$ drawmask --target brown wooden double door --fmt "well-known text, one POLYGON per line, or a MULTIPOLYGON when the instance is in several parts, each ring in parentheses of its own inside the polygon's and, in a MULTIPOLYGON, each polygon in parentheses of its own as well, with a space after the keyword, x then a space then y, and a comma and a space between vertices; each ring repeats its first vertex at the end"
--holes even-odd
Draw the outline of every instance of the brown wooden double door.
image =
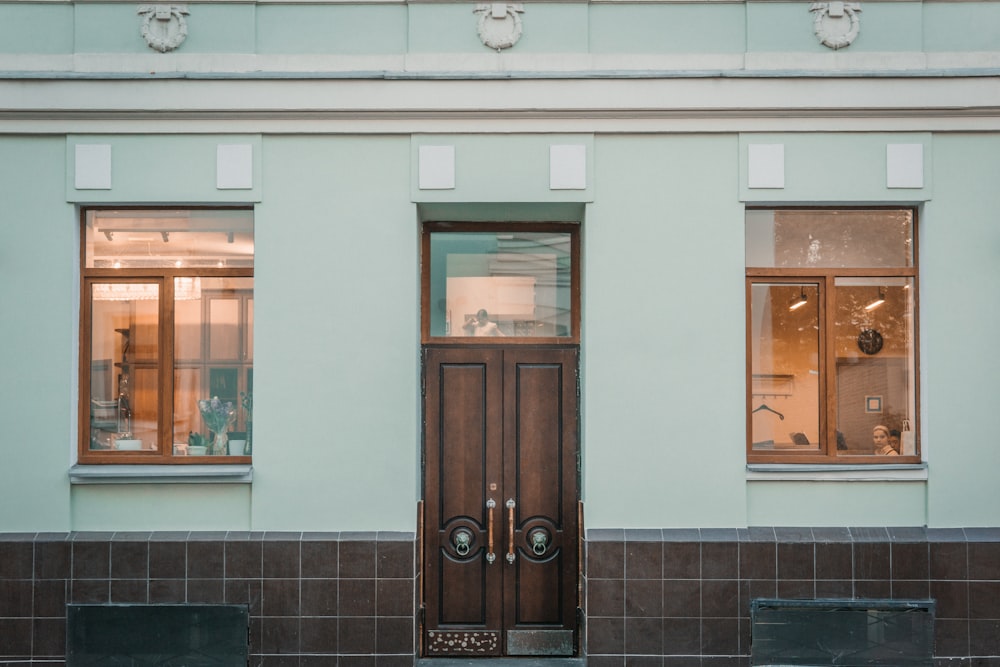
POLYGON ((511 346, 504 348, 425 348, 424 355, 424 619, 423 654, 429 656, 574 655, 577 639, 579 525, 578 506, 578 348, 511 346))

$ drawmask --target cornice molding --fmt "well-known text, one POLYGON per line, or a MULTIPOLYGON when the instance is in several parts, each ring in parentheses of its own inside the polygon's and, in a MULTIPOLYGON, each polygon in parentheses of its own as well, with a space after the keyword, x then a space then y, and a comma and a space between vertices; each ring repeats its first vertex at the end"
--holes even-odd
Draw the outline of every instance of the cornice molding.
POLYGON ((327 79, 226 81, 181 79, 142 81, 132 79, 0 81, 0 133, 131 132, 356 132, 360 133, 457 132, 559 132, 906 131, 1000 131, 1000 72, 990 77, 774 78, 573 79, 489 80, 371 80, 327 79))
POLYGON ((822 53, 780 52, 645 54, 518 53, 516 48, 497 53, 484 49, 477 53, 459 54, 430 53, 353 55, 305 54, 286 56, 243 54, 184 54, 182 49, 167 56, 151 52, 130 55, 126 60, 116 54, 0 54, 0 79, 112 79, 161 80, 170 78, 232 80, 331 79, 531 79, 535 78, 602 79, 717 77, 721 78, 812 77, 931 77, 992 76, 1000 71, 1000 52, 853 52, 849 49, 822 53))
MULTIPOLYGON (((394 4, 400 5, 419 4, 455 4, 455 0, 185 0, 184 5, 212 4, 269 5, 293 4, 298 5, 337 5, 341 4, 360 5, 371 4, 375 5, 394 4)), ((519 0, 519 4, 529 5, 535 4, 721 4, 787 3, 788 0, 519 0)), ((134 5, 136 0, 30 0, 31 4, 74 5, 101 4, 105 5, 118 4, 134 5)), ((946 4, 987 3, 994 0, 934 0, 934 4, 946 4)), ((865 4, 896 3, 905 3, 912 4, 914 0, 865 0, 865 4)), ((11 4, 23 4, 27 0, 0 0, 0 5, 11 4)))

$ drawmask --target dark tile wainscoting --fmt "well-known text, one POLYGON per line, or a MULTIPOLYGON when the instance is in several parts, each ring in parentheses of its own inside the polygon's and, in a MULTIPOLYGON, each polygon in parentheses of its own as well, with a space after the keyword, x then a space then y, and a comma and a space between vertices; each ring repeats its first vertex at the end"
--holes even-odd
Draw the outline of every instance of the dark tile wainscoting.
POLYGON ((595 530, 587 531, 586 600, 588 667, 743 667, 749 664, 751 634, 750 609, 754 598, 825 599, 933 599, 936 603, 934 662, 939 667, 1000 667, 1000 528, 966 529, 881 528, 766 528, 743 529, 595 530))
POLYGON ((250 614, 250 664, 256 667, 412 667, 415 651, 416 568, 415 537, 413 533, 215 533, 137 533, 0 534, 0 665, 62 665, 66 657, 66 603, 165 604, 169 603, 248 604, 250 614))
MULTIPOLYGON (((757 598, 933 599, 936 603, 935 656, 936 667, 1000 667, 1000 529, 844 528, 753 528, 744 529, 589 530, 586 543, 585 590, 587 664, 591 667, 743 667, 749 664, 751 599, 757 598)), ((120 603, 143 604, 202 603, 248 604, 250 614, 250 664, 255 667, 412 667, 416 655, 417 563, 413 533, 157 533, 0 533, 0 666, 61 665, 65 661, 66 603, 120 603)))

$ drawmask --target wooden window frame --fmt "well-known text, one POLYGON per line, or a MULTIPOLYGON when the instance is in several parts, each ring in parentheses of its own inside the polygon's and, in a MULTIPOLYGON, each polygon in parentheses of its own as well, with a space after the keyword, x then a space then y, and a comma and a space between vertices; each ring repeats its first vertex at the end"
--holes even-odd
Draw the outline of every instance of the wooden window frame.
POLYGON ((80 209, 80 324, 78 353, 79 359, 78 464, 117 464, 206 465, 250 463, 252 456, 177 456, 173 455, 174 427, 173 401, 174 397, 174 277, 202 277, 254 278, 253 267, 214 268, 208 267, 186 268, 162 267, 138 268, 88 268, 86 253, 86 218, 89 211, 123 209, 141 211, 205 210, 246 211, 253 213, 253 206, 87 206, 80 209), (90 450, 91 424, 91 340, 93 320, 91 289, 92 284, 107 282, 157 283, 159 287, 157 354, 158 385, 156 403, 158 407, 157 432, 159 447, 157 451, 90 450))
POLYGON ((423 222, 421 228, 421 344, 450 345, 482 345, 487 343, 509 345, 556 345, 579 344, 580 338, 580 223, 552 222, 489 222, 483 223, 461 222, 423 222), (487 339, 468 336, 431 336, 431 294, 430 255, 432 234, 441 232, 496 233, 509 232, 513 230, 520 232, 563 233, 570 235, 570 308, 571 336, 523 337, 508 336, 498 339, 487 339))
POLYGON ((893 268, 764 268, 746 267, 745 290, 746 397, 746 455, 748 464, 815 464, 856 465, 919 464, 922 460, 919 427, 920 404, 919 341, 918 212, 916 208, 875 206, 855 207, 750 207, 746 210, 786 210, 809 211, 838 210, 863 210, 910 211, 912 215, 912 266, 893 268), (835 319, 830 312, 831 300, 835 298, 835 279, 852 277, 875 278, 906 278, 912 280, 914 329, 913 353, 914 412, 912 425, 915 442, 915 455, 886 456, 838 454, 836 438, 838 409, 837 400, 837 362, 835 346, 829 343, 835 339, 835 319), (819 294, 819 416, 820 450, 808 452, 789 451, 780 453, 755 451, 753 447, 753 395, 751 286, 756 283, 797 283, 817 283, 819 294))

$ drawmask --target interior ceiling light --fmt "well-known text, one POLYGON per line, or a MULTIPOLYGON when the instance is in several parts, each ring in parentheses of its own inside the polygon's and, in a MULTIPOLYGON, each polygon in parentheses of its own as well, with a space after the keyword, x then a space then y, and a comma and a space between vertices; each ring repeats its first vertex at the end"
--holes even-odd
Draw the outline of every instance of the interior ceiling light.
POLYGON ((803 287, 800 291, 800 295, 792 299, 789 306, 789 311, 793 311, 798 309, 806 304, 808 300, 803 287))
POLYGON ((885 303, 885 295, 882 287, 879 287, 878 297, 863 308, 867 311, 871 311, 879 307, 885 303))
MULTIPOLYGON (((92 288, 92 296, 95 301, 144 301, 155 300, 159 298, 159 292, 158 285, 149 283, 93 283, 92 288)), ((202 295, 200 277, 176 277, 174 283, 174 298, 179 301, 200 300, 202 295)))

